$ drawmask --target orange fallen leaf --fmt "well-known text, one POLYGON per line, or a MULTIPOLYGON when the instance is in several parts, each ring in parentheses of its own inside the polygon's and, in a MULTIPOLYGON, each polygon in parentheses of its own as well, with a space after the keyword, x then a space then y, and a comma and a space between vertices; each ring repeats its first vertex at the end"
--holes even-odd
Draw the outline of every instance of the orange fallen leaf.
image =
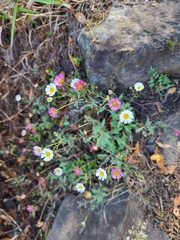
POLYGON ((151 160, 155 160, 157 165, 160 169, 162 169, 164 164, 164 155, 157 153, 153 154, 150 158, 151 160))
POLYGON ((173 210, 174 214, 174 215, 178 217, 179 216, 179 212, 178 205, 180 205, 180 194, 178 197, 177 195, 174 199, 174 212, 173 210))
POLYGON ((137 153, 141 152, 140 151, 140 149, 139 140, 135 145, 135 147, 131 147, 131 149, 135 151, 137 153))
POLYGON ((161 169, 163 168, 164 164, 164 159, 163 159, 159 161, 156 161, 157 166, 161 169))
POLYGON ((173 165, 169 165, 167 166, 162 169, 163 173, 163 174, 168 175, 169 174, 173 174, 176 168, 177 167, 173 165))
POLYGON ((80 12, 79 12, 75 14, 76 19, 79 23, 84 24, 86 23, 86 18, 84 14, 80 12))
POLYGON ((140 162, 134 155, 133 153, 131 156, 130 154, 130 157, 128 159, 128 163, 132 165, 134 165, 140 162))
POLYGON ((36 225, 36 227, 41 228, 44 224, 44 222, 40 221, 38 221, 36 225))
POLYGON ((161 148, 170 148, 171 146, 167 144, 163 144, 163 143, 156 141, 157 145, 161 148))
POLYGON ((16 160, 19 162, 21 162, 25 160, 25 156, 23 155, 22 155, 16 160))
POLYGON ((159 161, 164 160, 164 155, 157 153, 152 155, 151 155, 150 159, 151 157, 151 160, 159 161))
POLYGON ((163 112, 162 111, 162 110, 159 104, 157 102, 156 106, 159 113, 163 112))
POLYGON ((169 88, 167 93, 170 94, 174 94, 172 93, 176 92, 177 88, 175 87, 171 87, 173 88, 169 88))

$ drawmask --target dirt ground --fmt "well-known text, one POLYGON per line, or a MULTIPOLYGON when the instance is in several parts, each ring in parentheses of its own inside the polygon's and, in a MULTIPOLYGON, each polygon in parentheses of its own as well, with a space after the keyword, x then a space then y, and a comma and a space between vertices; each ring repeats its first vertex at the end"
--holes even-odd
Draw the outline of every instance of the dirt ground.
MULTIPOLYGON (((113 1, 104 0, 106 1, 83 1, 81 5, 76 1, 69 1, 71 10, 64 6, 51 6, 35 4, 34 10, 36 10, 43 15, 34 17, 29 20, 26 14, 22 14, 18 16, 16 24, 16 30, 12 50, 10 46, 11 25, 9 19, 0 19, 0 24, 3 30, 0 36, 0 155, 0 225, 2 226, 0 230, 0 239, 34 239, 44 240, 53 222, 54 216, 60 203, 67 194, 74 194, 74 192, 64 192, 57 188, 54 191, 54 195, 46 198, 40 197, 39 192, 51 190, 47 183, 44 185, 39 182, 37 165, 38 161, 32 157, 31 151, 25 151, 26 161, 20 159, 23 149, 28 149, 28 139, 22 144, 19 143, 19 137, 26 120, 33 109, 32 105, 34 97, 38 97, 38 92, 34 84, 43 87, 47 84, 47 70, 52 70, 58 73, 64 71, 69 79, 77 69, 84 79, 86 75, 83 66, 83 59, 79 67, 75 66, 74 62, 70 56, 81 56, 76 41, 77 36, 79 31, 83 29, 87 30, 105 19, 113 1), (22 104, 13 100, 18 93, 26 98, 30 101, 22 104), (27 211, 27 205, 36 203, 36 213, 34 216, 27 211), (11 146, 16 150, 5 155, 5 149, 11 146), (79 12, 83 13, 83 16, 77 16, 79 12), (86 19, 86 24, 84 21, 84 16, 86 19)), ((129 185, 130 191, 136 191, 146 204, 145 214, 151 217, 155 226, 167 232, 171 239, 180 239, 180 221, 179 216, 174 215, 174 200, 180 193, 180 165, 178 161, 175 169, 172 174, 163 175, 158 172, 156 164, 148 159, 150 155, 146 147, 146 144, 150 137, 145 138, 139 135, 135 135, 135 141, 141 141, 141 151, 145 160, 138 165, 137 171, 140 172, 144 179, 148 179, 148 185, 134 177, 133 181, 129 185)), ((168 117, 173 114, 179 114, 180 104, 180 95, 178 90, 166 97, 147 89, 133 102, 133 106, 136 112, 136 116, 140 122, 145 122, 148 117, 152 122, 161 121, 165 122, 168 117)), ((157 139, 162 133, 162 128, 156 130, 154 137, 157 139)), ((12 12, 9 7, 4 5, 2 9, 12 16, 12 12)), ((180 81, 178 78, 175 85, 177 89, 180 89, 180 81)), ((32 121, 39 121, 35 117, 32 121)), ((21 7, 25 7, 24 2, 21 7)))

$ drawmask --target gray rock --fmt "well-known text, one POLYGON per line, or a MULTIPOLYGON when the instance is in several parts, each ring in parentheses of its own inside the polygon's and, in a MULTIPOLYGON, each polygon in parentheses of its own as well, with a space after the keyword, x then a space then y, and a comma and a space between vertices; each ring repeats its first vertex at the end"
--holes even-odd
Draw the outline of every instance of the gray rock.
POLYGON ((139 81, 144 82, 150 79, 150 75, 148 72, 151 65, 154 68, 160 73, 175 74, 180 72, 180 25, 179 21, 180 13, 180 5, 178 0, 167 0, 155 2, 145 0, 143 1, 125 1, 121 5, 119 2, 111 7, 109 14, 106 20, 88 32, 83 32, 79 35, 78 42, 84 56, 87 75, 90 81, 98 83, 101 89, 118 89, 118 87, 125 88, 133 85, 139 81), (98 40, 93 42, 93 39, 98 40))
POLYGON ((111 199, 105 203, 100 205, 93 210, 90 209, 90 203, 85 200, 81 195, 77 196, 78 197, 70 196, 66 197, 61 206, 58 212, 56 217, 52 228, 46 240, 95 240, 93 239, 100 240, 126 240, 126 237, 131 236, 130 240, 135 239, 150 240, 166 240, 167 238, 165 233, 157 229, 154 229, 152 225, 149 220, 147 223, 142 220, 143 212, 143 205, 139 201, 137 197, 130 196, 127 192, 111 199), (82 224, 87 217, 86 225, 82 224), (130 235, 129 229, 132 233, 130 235), (142 235, 145 238, 141 238, 142 235))

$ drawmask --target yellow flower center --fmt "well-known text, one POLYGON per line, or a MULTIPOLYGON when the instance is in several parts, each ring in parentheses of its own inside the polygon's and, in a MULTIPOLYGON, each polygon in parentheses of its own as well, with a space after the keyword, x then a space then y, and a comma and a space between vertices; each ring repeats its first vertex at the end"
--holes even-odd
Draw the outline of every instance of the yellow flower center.
POLYGON ((41 149, 38 148, 37 151, 39 154, 41 151, 41 149))
POLYGON ((54 88, 52 86, 49 90, 50 92, 54 92, 54 88))
POLYGON ((84 86, 83 85, 82 83, 78 83, 77 85, 77 89, 80 90, 82 90, 84 86))
POLYGON ((62 171, 59 169, 57 169, 56 172, 59 173, 62 171))
POLYGON ((82 185, 79 185, 79 189, 82 189, 83 188, 82 185))
POLYGON ((129 118, 129 114, 127 113, 124 114, 124 119, 128 119, 129 118))
POLYGON ((112 104, 113 107, 117 107, 118 105, 119 104, 115 101, 113 101, 112 104))
POLYGON ((116 176, 119 176, 119 171, 118 170, 114 170, 113 174, 116 176))
POLYGON ((59 84, 62 84, 63 83, 63 79, 61 78, 59 78, 58 81, 59 84))
POLYGON ((104 172, 102 171, 101 170, 99 174, 101 175, 99 176, 104 176, 104 172))
POLYGON ((47 152, 45 153, 46 157, 50 157, 51 154, 49 153, 51 152, 47 152))
POLYGON ((52 111, 53 114, 56 114, 57 112, 56 108, 55 110, 54 108, 52 111))
POLYGON ((139 84, 137 87, 138 90, 141 90, 141 86, 139 84))

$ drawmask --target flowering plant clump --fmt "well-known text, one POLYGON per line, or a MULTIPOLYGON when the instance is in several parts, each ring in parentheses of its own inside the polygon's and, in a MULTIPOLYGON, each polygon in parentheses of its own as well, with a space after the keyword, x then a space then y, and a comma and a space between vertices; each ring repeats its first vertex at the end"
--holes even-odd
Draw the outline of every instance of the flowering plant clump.
MULTIPOLYGON (((133 133, 135 132, 143 134, 154 131, 154 127, 148 119, 143 126, 136 120, 135 112, 131 104, 134 98, 138 96, 137 92, 144 90, 144 85, 139 82, 134 85, 136 92, 132 91, 133 96, 129 98, 123 94, 117 96, 112 90, 108 90, 108 95, 98 92, 97 87, 82 80, 76 73, 69 82, 69 76, 66 80, 64 73, 55 74, 49 70, 49 82, 47 86, 40 91, 44 92, 35 100, 31 116, 27 119, 25 128, 32 143, 31 150, 36 157, 35 161, 39 163, 37 174, 39 178, 39 185, 42 191, 48 183, 54 187, 57 183, 57 189, 70 190, 74 190, 85 195, 85 190, 92 192, 92 203, 98 203, 102 202, 104 197, 108 195, 108 190, 107 186, 121 182, 127 183, 136 169, 134 165, 126 159, 132 158, 132 151, 133 133), (42 120, 33 123, 33 118, 42 120)), ((179 136, 179 130, 175 129, 174 135, 179 136)), ((36 90, 41 87, 37 86, 36 90)))

